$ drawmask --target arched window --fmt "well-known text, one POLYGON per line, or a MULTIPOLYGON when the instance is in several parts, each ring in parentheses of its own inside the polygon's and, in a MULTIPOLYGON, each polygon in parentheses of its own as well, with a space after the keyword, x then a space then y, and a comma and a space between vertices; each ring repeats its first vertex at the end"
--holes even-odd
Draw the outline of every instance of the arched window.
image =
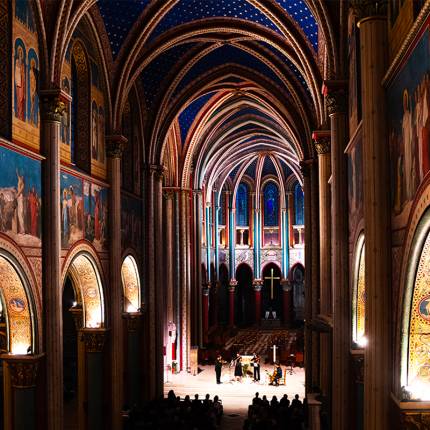
POLYGON ((249 226, 248 201, 248 186, 244 183, 240 183, 237 190, 236 201, 236 226, 249 226))
POLYGON ((355 259, 354 276, 352 312, 353 337, 353 341, 360 347, 364 346, 365 338, 364 340, 365 332, 365 303, 366 299, 365 292, 365 251, 364 236, 362 233, 357 242, 355 259))
POLYGON ((264 187, 263 191, 264 201, 264 226, 271 227, 277 227, 279 224, 279 195, 278 186, 273 182, 268 182, 264 187))
POLYGON ((298 225, 304 225, 304 196, 303 191, 300 185, 297 183, 294 190, 295 215, 295 224, 298 225))
POLYGON ((221 192, 220 199, 218 215, 218 223, 221 225, 226 225, 226 194, 224 190, 221 192))

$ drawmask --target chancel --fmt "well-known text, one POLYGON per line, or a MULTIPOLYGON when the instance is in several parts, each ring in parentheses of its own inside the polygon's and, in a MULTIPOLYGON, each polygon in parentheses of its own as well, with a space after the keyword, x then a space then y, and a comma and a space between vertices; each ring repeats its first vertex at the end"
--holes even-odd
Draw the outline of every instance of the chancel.
POLYGON ((117 430, 124 429, 297 428, 313 430, 430 430, 430 0, 0 0, 0 430, 117 430))

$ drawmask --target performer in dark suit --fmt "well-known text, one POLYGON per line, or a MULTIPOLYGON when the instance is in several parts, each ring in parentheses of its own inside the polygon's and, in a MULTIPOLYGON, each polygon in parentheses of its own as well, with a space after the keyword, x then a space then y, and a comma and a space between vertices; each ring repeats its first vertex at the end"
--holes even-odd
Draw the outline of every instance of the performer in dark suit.
POLYGON ((221 355, 218 355, 216 360, 215 362, 215 366, 216 380, 217 384, 221 384, 221 377, 222 367, 223 361, 221 355))
POLYGON ((254 373, 254 381, 260 381, 260 358, 258 354, 254 353, 252 358, 251 361, 253 363, 254 373))
POLYGON ((236 378, 236 380, 241 382, 242 380, 243 373, 241 361, 242 361, 242 358, 239 353, 238 353, 235 360, 235 368, 234 375, 236 378))

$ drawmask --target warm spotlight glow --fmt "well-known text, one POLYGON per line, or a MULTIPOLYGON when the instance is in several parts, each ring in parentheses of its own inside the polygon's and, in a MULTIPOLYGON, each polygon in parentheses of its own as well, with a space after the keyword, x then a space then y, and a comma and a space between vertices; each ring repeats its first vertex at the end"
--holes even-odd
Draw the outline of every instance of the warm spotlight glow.
POLYGON ((27 355, 27 352, 30 347, 31 346, 23 342, 13 343, 11 353, 14 355, 27 355))
POLYGON ((91 318, 87 318, 86 323, 86 327, 89 328, 100 328, 101 326, 101 322, 100 320, 93 317, 91 318))
POLYGON ((413 400, 419 400, 430 401, 430 384, 422 382, 423 381, 417 381, 413 383, 413 384, 406 387, 406 391, 410 393, 413 400))
POLYGON ((134 306, 130 304, 127 307, 127 313, 132 313, 137 312, 137 308, 134 306))
POLYGON ((366 336, 363 336, 358 339, 357 338, 357 343, 361 348, 365 348, 367 346, 368 342, 368 340, 366 336))
POLYGON ((77 302, 75 301, 73 301, 72 306, 75 307, 77 306, 77 302))

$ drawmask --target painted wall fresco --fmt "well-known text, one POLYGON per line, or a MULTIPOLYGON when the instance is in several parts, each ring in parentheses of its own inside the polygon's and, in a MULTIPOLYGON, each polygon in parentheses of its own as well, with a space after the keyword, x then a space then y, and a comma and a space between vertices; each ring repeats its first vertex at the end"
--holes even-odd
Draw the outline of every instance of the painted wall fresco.
POLYGON ((39 70, 38 41, 35 22, 30 2, 23 0, 16 0, 13 4, 13 31, 12 52, 13 94, 12 98, 13 104, 12 129, 13 139, 34 149, 39 150, 39 70))
POLYGON ((407 385, 416 387, 422 384, 430 384, 430 271, 428 270, 430 259, 430 234, 426 240, 421 255, 416 276, 413 296, 411 305, 411 313, 409 331, 409 347, 408 368, 407 385))
POLYGON ((108 224, 108 190, 105 188, 87 181, 84 181, 83 186, 84 199, 85 233, 85 239, 89 240, 98 250, 107 250, 108 224))
POLYGON ((7 313, 9 340, 8 350, 14 354, 27 354, 28 350, 32 348, 32 326, 30 306, 24 286, 17 272, 11 263, 4 257, 0 255, 0 272, 2 275, 0 278, 0 295, 7 313))
POLYGON ((0 231, 11 237, 14 241, 23 246, 41 247, 41 162, 6 148, 0 146, 0 231))
POLYGON ((136 312, 140 307, 140 284, 139 273, 136 261, 132 256, 128 255, 124 260, 121 270, 121 274, 124 294, 124 312, 136 312))
POLYGON ((121 219, 122 241, 122 248, 132 247, 136 252, 140 253, 142 246, 142 204, 141 200, 125 195, 121 195, 121 219))
POLYGON ((349 219, 349 231, 351 236, 354 236, 359 221, 363 216, 363 173, 362 175, 363 167, 363 147, 360 133, 360 138, 353 144, 348 153, 348 189, 349 219))
POLYGON ((67 248, 77 241, 83 239, 84 216, 83 205, 83 180, 68 173, 61 172, 60 187, 61 193, 60 197, 61 217, 61 240, 63 248, 67 248))
POLYGON ((418 187, 428 173, 430 166, 430 39, 428 24, 417 44, 388 89, 389 140, 391 160, 391 193, 394 216, 401 216, 401 224, 405 224, 413 200, 418 187))

